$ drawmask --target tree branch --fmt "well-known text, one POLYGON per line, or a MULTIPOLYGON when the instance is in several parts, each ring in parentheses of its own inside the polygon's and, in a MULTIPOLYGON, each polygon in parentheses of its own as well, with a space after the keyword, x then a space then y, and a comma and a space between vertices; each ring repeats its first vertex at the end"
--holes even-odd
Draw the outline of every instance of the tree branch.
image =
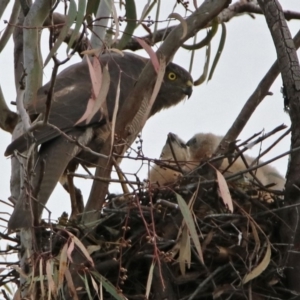
MULTIPOLYGON (((163 58, 167 65, 176 52, 185 41, 196 34, 199 30, 203 28, 222 11, 231 1, 225 0, 216 1, 212 0, 206 0, 193 14, 186 19, 187 31, 186 35, 182 39, 183 30, 182 25, 178 25, 169 35, 164 42, 156 52, 159 60, 163 58)), ((126 100, 126 103, 118 114, 119 117, 116 123, 116 133, 119 138, 125 140, 130 137, 130 132, 128 130, 128 125, 130 125, 136 114, 145 114, 145 112, 139 112, 140 108, 147 106, 152 93, 154 84, 156 80, 157 75, 150 60, 145 67, 140 77, 133 90, 126 100)), ((105 196, 108 188, 108 184, 100 183, 94 181, 92 188, 86 207, 85 212, 93 210, 100 211, 104 202, 105 196)), ((99 166, 106 166, 106 168, 97 167, 95 176, 107 178, 110 174, 110 170, 112 169, 112 159, 104 161, 100 158, 99 163, 98 161, 99 166)), ((83 222, 97 219, 98 214, 94 214, 93 216, 83 217, 83 222)), ((137 133, 140 132, 141 128, 135 128, 137 133)), ((129 140, 133 140, 131 136, 129 140)))
POLYGON ((18 119, 18 115, 10 110, 7 105, 4 99, 4 98, 1 87, 0 85, 0 128, 4 130, 5 131, 12 133, 17 123, 18 119))
MULTIPOLYGON (((291 148, 293 149, 300 146, 300 120, 299 116, 300 110, 300 68, 296 48, 293 41, 283 13, 282 8, 277 0, 258 0, 259 3, 265 15, 267 23, 275 45, 278 59, 278 64, 282 77, 284 89, 284 93, 287 100, 292 126, 291 127, 291 148)), ((299 279, 300 281, 300 264, 299 255, 300 231, 299 224, 300 226, 299 210, 298 209, 288 210, 283 216, 283 220, 280 233, 283 242, 289 245, 287 253, 287 265, 288 269, 286 271, 288 288, 300 293, 299 279)), ((300 202, 300 179, 299 175, 300 157, 299 153, 291 153, 289 163, 287 174, 287 179, 285 195, 285 200, 287 204, 296 204, 300 202)))
POLYGON ((40 41, 39 29, 43 24, 45 20, 48 15, 52 5, 52 1, 46 0, 37 0, 31 7, 24 21, 24 26, 30 26, 36 29, 24 29, 23 33, 24 37, 24 67, 28 75, 26 77, 26 90, 25 94, 24 103, 26 105, 31 101, 35 100, 38 88, 41 86, 42 80, 42 61, 40 49, 40 41))
POLYGON ((9 0, 2 0, 0 3, 0 18, 1 18, 9 2, 9 0))
MULTIPOLYGON (((0 53, 2 52, 13 32, 14 28, 15 27, 11 26, 8 25, 5 29, 1 36, 0 43, 0 53)), ((20 6, 19 1, 15 1, 9 21, 10 25, 12 23, 16 23, 17 19, 19 15, 20 10, 20 6)))
POLYGON ((91 42, 92 48, 102 48, 104 41, 107 27, 109 19, 111 13, 112 5, 114 5, 112 0, 107 0, 105 1, 100 1, 100 3, 98 7, 96 18, 96 20, 93 25, 93 29, 92 33, 91 42))
MULTIPOLYGON (((279 74, 280 72, 278 64, 278 59, 273 64, 269 70, 260 82, 257 87, 253 93, 249 98, 231 127, 225 135, 216 152, 216 154, 224 154, 227 150, 227 146, 231 143, 229 142, 235 141, 247 123, 257 107, 268 94, 270 88, 279 74)), ((294 43, 297 50, 300 46, 300 31, 294 36, 294 43)))
MULTIPOLYGON (((244 13, 264 14, 259 6, 252 3, 248 3, 244 1, 238 1, 226 8, 218 15, 218 19, 219 23, 229 22, 232 18, 244 13)), ((156 32, 155 36, 150 35, 146 35, 140 38, 151 44, 155 44, 162 41, 166 39, 169 34, 176 26, 172 26, 170 27, 161 29, 156 32)), ((127 49, 135 51, 142 49, 141 45, 137 42, 135 38, 132 38, 123 49, 127 49)), ((285 10, 284 15, 287 20, 296 19, 300 20, 300 12, 286 11, 285 10)), ((207 27, 211 26, 209 22, 207 27)))

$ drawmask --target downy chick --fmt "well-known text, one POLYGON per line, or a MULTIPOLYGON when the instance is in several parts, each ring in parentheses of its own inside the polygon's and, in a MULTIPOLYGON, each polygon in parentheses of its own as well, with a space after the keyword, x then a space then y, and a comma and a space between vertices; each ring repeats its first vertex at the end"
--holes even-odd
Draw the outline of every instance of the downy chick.
MULTIPOLYGON (((198 166, 200 161, 211 157, 221 141, 223 137, 210 133, 198 133, 193 136, 187 143, 190 149, 190 158, 194 165, 194 168, 198 166)), ((283 191, 285 184, 285 180, 278 172, 274 167, 267 165, 260 168, 255 171, 253 171, 262 184, 266 186, 267 185, 276 184, 269 188, 283 191)), ((230 175, 246 169, 245 165, 240 156, 230 167, 225 173, 224 175, 230 175)), ((224 159, 220 167, 220 171, 225 170, 229 164, 227 159, 224 159)), ((245 158, 248 164, 252 163, 254 159, 246 155, 245 154, 245 158)), ((251 181, 251 176, 247 174, 246 175, 251 181)))
POLYGON ((190 159, 189 147, 186 144, 186 143, 175 134, 169 133, 165 144, 163 148, 159 159, 161 160, 164 166, 156 164, 151 168, 149 175, 149 180, 152 185, 164 186, 173 183, 179 179, 182 174, 179 170, 179 165, 183 172, 188 169, 187 163, 190 159), (166 167, 170 166, 171 168, 166 167))

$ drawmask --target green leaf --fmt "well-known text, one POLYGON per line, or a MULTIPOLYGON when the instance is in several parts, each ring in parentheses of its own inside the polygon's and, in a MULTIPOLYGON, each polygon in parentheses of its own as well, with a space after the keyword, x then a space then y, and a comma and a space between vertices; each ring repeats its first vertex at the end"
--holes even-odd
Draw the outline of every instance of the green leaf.
POLYGON ((92 16, 92 15, 96 15, 98 9, 99 3, 100 5, 100 0, 88 0, 86 11, 87 16, 93 17, 92 16))
POLYGON ((156 3, 156 0, 155 0, 149 5, 150 0, 148 2, 143 9, 142 12, 140 19, 138 22, 138 24, 141 24, 142 22, 151 11, 156 3))
POLYGON ((126 0, 125 8, 126 10, 126 14, 127 24, 124 31, 122 36, 120 40, 117 45, 117 48, 121 50, 126 46, 128 42, 131 38, 136 27, 136 21, 137 17, 136 10, 135 1, 133 0, 126 0))
POLYGON ((208 31, 206 37, 199 42, 195 44, 195 43, 191 45, 187 45, 183 44, 181 47, 187 50, 195 50, 200 49, 208 45, 217 32, 218 28, 219 25, 217 20, 215 18, 212 23, 212 28, 209 30, 208 31))
POLYGON ((120 300, 126 300, 127 298, 119 291, 117 289, 113 284, 104 277, 97 272, 93 271, 89 272, 100 282, 100 280, 102 284, 106 291, 114 297, 115 299, 120 300))
POLYGON ((63 42, 68 33, 68 31, 73 23, 76 17, 77 13, 77 7, 75 1, 76 0, 70 0, 70 3, 68 13, 66 18, 66 22, 61 31, 56 41, 48 55, 45 61, 44 66, 45 67, 53 56, 54 56, 60 46, 63 42))
POLYGON ((214 71, 221 56, 222 52, 224 48, 226 37, 226 27, 224 23, 223 22, 221 26, 222 30, 221 37, 219 45, 216 56, 215 57, 212 65, 211 70, 209 74, 208 81, 212 78, 214 71))
POLYGON ((86 274, 85 272, 84 277, 80 275, 79 275, 83 281, 85 285, 85 291, 87 292, 88 298, 89 300, 93 300, 93 297, 92 297, 88 281, 86 274))
POLYGON ((203 72, 201 76, 196 80, 194 82, 194 86, 197 86, 202 84, 206 80, 208 71, 209 63, 210 59, 211 47, 209 43, 206 50, 206 53, 205 64, 203 68, 203 72))
POLYGON ((199 256, 199 258, 203 265, 204 265, 204 261, 200 243, 198 235, 196 229, 193 217, 188 206, 185 201, 179 194, 175 193, 179 207, 183 216, 185 222, 188 228, 190 234, 195 246, 199 256))
POLYGON ((93 17, 97 13, 98 7, 100 3, 100 0, 88 0, 87 6, 86 9, 86 20, 88 24, 88 28, 90 28, 92 27, 93 17))
POLYGON ((78 34, 82 23, 84 19, 86 8, 86 0, 79 0, 78 9, 76 20, 76 24, 71 36, 70 40, 68 44, 67 53, 68 53, 74 42, 78 34))

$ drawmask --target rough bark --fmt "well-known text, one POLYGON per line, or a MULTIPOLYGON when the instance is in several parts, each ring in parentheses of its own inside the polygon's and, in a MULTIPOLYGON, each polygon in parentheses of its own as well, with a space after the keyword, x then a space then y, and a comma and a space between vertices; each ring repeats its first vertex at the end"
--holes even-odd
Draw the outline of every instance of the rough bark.
MULTIPOLYGON (((291 120, 291 147, 292 149, 300 146, 300 121, 299 117, 300 109, 300 68, 295 46, 285 19, 281 6, 277 0, 258 0, 263 11, 275 45, 278 59, 278 63, 282 78, 287 107, 289 111, 291 120)), ((294 208, 289 210, 282 216, 283 220, 281 232, 282 241, 288 244, 286 259, 287 267, 286 271, 288 288, 300 292, 300 288, 299 284, 300 278, 300 254, 299 250, 300 236, 300 218, 298 208, 294 208)), ((300 154, 297 152, 293 152, 290 157, 287 174, 287 179, 285 195, 285 200, 286 204, 296 204, 300 203, 300 154)))

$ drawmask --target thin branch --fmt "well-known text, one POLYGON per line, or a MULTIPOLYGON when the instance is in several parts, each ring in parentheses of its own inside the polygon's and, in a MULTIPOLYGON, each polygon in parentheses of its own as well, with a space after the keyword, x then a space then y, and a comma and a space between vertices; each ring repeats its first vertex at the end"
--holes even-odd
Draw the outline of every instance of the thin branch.
POLYGON ((102 182, 109 183, 119 183, 124 184, 137 185, 141 183, 137 181, 124 180, 116 179, 106 178, 95 176, 88 175, 75 173, 68 173, 68 175, 75 177, 86 179, 90 179, 95 180, 102 182))
MULTIPOLYGON (((243 13, 249 13, 262 14, 262 11, 259 6, 252 3, 248 3, 245 1, 238 1, 226 8, 218 15, 218 19, 219 23, 228 22, 233 18, 243 13)), ((140 37, 151 45, 162 41, 166 39, 169 34, 176 26, 172 26, 165 29, 161 29, 156 32, 155 37, 151 34, 140 37)), ((133 37, 123 49, 129 49, 133 51, 142 49, 141 45, 133 37)), ((289 20, 295 19, 300 20, 300 12, 286 11, 284 13, 286 19, 289 20)), ((210 23, 207 25, 210 26, 210 23)))
POLYGON ((10 1, 8 0, 1 0, 0 3, 0 20, 7 6, 10 1))
MULTIPOLYGON (((163 60, 168 64, 176 52, 185 41, 196 34, 199 30, 203 28, 213 19, 219 14, 221 10, 229 4, 229 0, 222 0, 216 1, 210 0, 206 0, 193 14, 186 19, 187 33, 182 39, 183 29, 181 24, 176 27, 169 35, 166 40, 157 51, 156 54, 159 60, 163 60)), ((136 115, 144 116, 145 114, 144 108, 149 106, 149 100, 151 97, 153 91, 153 87, 157 79, 157 75, 150 60, 143 70, 134 88, 126 100, 127 105, 122 107, 122 108, 118 115, 123 117, 116 122, 116 133, 119 138, 133 140, 134 137, 130 131, 130 126, 136 115)), ((89 211, 93 210, 100 211, 104 202, 105 196, 108 188, 108 184, 104 185, 105 184, 100 185, 94 181, 92 188, 86 207, 85 211, 89 211)), ((99 165, 96 170, 96 176, 101 177, 109 177, 112 166, 112 159, 106 160, 100 159, 98 163, 99 165)), ((103 147, 108 155, 110 148, 106 144, 109 144, 107 139, 107 141, 103 147)), ((135 133, 138 134, 141 129, 137 127, 141 125, 136 123, 135 133)), ((98 218, 98 215, 94 215, 93 218, 98 218)), ((92 216, 89 215, 89 221, 92 216)))
MULTIPOLYGON (((24 67, 28 75, 26 77, 26 88, 24 100, 25 105, 36 99, 37 91, 42 83, 42 65, 43 67, 40 46, 40 35, 38 29, 34 29, 30 30, 23 30, 24 45, 24 67)), ((46 0, 36 0, 30 8, 30 9, 24 20, 24 26, 33 26, 37 28, 43 25, 45 20, 48 15, 52 5, 52 1, 46 0)))
POLYGON ((4 130, 5 131, 12 133, 17 123, 18 119, 18 115, 10 110, 7 105, 5 101, 4 96, 2 92, 1 85, 0 87, 0 128, 4 130))
POLYGON ((110 16, 112 7, 114 4, 112 0, 108 0, 104 1, 101 1, 98 8, 96 17, 96 21, 94 22, 93 27, 91 41, 92 48, 102 48, 104 39, 105 39, 106 30, 108 23, 109 19, 108 17, 110 16))
MULTIPOLYGON (((278 61, 276 60, 269 70, 260 82, 255 90, 249 98, 231 127, 226 134, 222 140, 215 154, 225 153, 230 142, 236 140, 239 135, 245 126, 257 107, 268 94, 270 88, 273 83, 279 74, 280 70, 279 71, 278 61)), ((294 38, 294 43, 297 50, 300 45, 300 30, 294 38)))
MULTIPOLYGON (((263 13, 261 9, 257 4, 241 0, 233 4, 226 9, 223 10, 219 16, 223 21, 223 22, 227 22, 228 21, 234 17, 240 14, 247 14, 245 13, 254 14, 258 14, 262 15, 263 13)), ((283 12, 284 16, 286 20, 296 19, 299 20, 300 18, 300 14, 299 12, 289 11, 288 10, 283 12)))
MULTIPOLYGON (((5 47, 13 32, 14 28, 15 27, 9 26, 7 26, 1 36, 0 43, 0 54, 4 48, 5 47)), ((20 5, 19 1, 15 1, 14 6, 13 6, 9 21, 9 23, 16 23, 17 19, 19 15, 20 9, 20 5)))
POLYGON ((269 146, 266 150, 259 154, 259 156, 252 161, 251 165, 252 165, 258 162, 260 158, 264 156, 267 153, 285 137, 289 134, 290 134, 291 130, 291 128, 290 128, 285 132, 273 143, 269 146))

